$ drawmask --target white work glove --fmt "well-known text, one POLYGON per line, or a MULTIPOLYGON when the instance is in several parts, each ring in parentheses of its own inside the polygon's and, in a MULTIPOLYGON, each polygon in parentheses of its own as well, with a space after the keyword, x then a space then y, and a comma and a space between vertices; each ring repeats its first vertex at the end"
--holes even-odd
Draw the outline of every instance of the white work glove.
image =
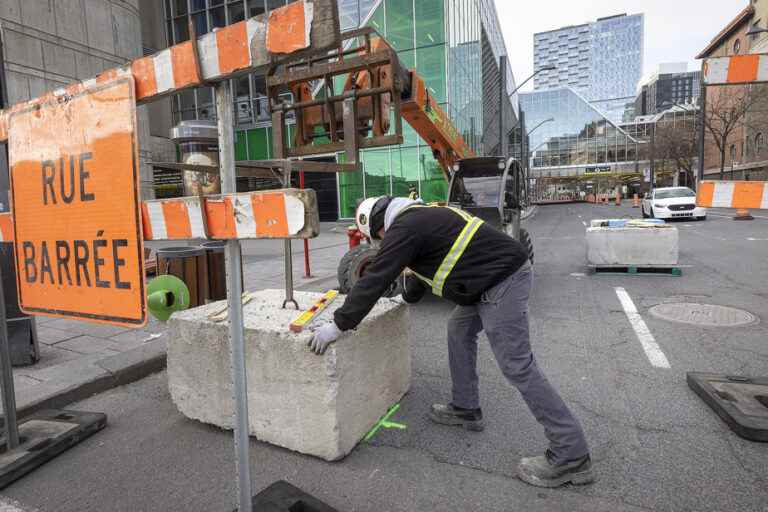
POLYGON ((308 345, 311 351, 318 355, 321 355, 325 353, 329 345, 335 341, 341 336, 342 332, 337 326, 334 321, 330 321, 318 326, 312 326, 311 329, 314 334, 308 345))

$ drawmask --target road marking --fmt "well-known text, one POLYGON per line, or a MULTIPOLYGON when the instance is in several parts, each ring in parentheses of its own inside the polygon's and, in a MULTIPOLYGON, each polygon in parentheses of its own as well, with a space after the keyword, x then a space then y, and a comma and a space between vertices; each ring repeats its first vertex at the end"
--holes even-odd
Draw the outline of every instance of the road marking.
POLYGON ((631 298, 624 288, 618 286, 615 290, 629 321, 649 360, 653 366, 660 368, 671 368, 670 364, 660 347, 656 342, 652 334, 643 320, 631 298))
POLYGON ((754 238, 750 237, 746 239, 749 241, 768 241, 768 238, 754 238))
POLYGON ((584 226, 585 226, 586 228, 587 224, 586 222, 582 220, 583 221, 581 221, 584 226))

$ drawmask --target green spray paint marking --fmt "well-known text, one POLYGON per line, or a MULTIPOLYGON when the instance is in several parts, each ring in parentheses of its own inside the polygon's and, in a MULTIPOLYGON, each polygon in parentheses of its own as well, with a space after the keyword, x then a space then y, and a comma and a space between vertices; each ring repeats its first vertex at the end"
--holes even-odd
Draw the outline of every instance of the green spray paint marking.
POLYGON ((365 436, 363 441, 367 442, 374 437, 377 432, 382 428, 392 428, 404 430, 408 427, 404 424, 388 421, 400 408, 402 406, 398 403, 389 409, 389 410, 365 436))

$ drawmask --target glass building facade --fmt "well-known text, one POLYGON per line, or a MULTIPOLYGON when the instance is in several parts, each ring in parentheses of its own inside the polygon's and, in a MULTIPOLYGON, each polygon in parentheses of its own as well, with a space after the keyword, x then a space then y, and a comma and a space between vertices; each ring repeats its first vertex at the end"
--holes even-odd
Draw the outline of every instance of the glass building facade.
MULTIPOLYGON (((338 0, 342 31, 368 25, 381 33, 398 53, 402 65, 409 69, 416 69, 425 81, 431 95, 441 104, 469 145, 480 154, 496 146, 488 132, 488 117, 498 118, 499 91, 484 87, 484 61, 494 63, 498 75, 498 60, 506 51, 493 0, 338 0)), ((394 147, 362 151, 362 172, 331 176, 333 182, 307 182, 314 188, 333 189, 333 195, 326 193, 327 201, 321 200, 321 217, 352 218, 359 199, 386 194, 406 197, 414 187, 425 201, 446 200, 447 183, 431 149, 408 125, 403 123, 404 144, 394 147)), ((165 0, 169 42, 178 43, 188 38, 187 19, 192 18, 198 34, 265 12, 288 3, 281 0, 165 0)), ((232 81, 233 93, 236 100, 236 159, 241 160, 271 159, 272 134, 263 76, 251 75, 232 81)), ((207 87, 176 95, 172 100, 174 122, 191 119, 214 119, 213 91, 207 87)), ((508 104, 507 122, 510 128, 516 124, 517 108, 515 97, 508 104)), ((508 92, 515 90, 514 76, 509 68, 506 79, 508 92)), ((328 155, 329 159, 343 156, 328 155)))
MULTIPOLYGON (((599 193, 630 185, 634 192, 639 192, 644 173, 650 169, 653 140, 653 127, 672 127, 686 131, 686 137, 693 141, 696 112, 677 107, 654 116, 636 117, 631 122, 615 123, 603 112, 572 88, 557 89, 521 94, 520 105, 529 126, 541 125, 529 135, 530 161, 530 175, 538 188, 532 192, 534 196, 554 190, 550 195, 573 197, 574 192, 599 193)), ((654 163, 654 169, 658 184, 671 179, 676 170, 675 161, 664 160, 663 151, 658 149, 654 163)))
POLYGON ((534 90, 548 90, 569 87, 591 102, 597 102, 597 108, 617 124, 624 121, 633 108, 637 85, 641 77, 643 64, 644 26, 644 14, 621 15, 598 19, 596 22, 534 34, 534 69, 538 70, 546 66, 553 66, 557 69, 545 71, 535 77, 534 90))
POLYGON ((583 172, 587 167, 628 162, 635 162, 638 152, 638 142, 582 96, 571 88, 563 88, 522 94, 520 100, 521 108, 525 113, 527 123, 532 126, 544 123, 530 135, 529 145, 531 149, 531 170, 543 168, 569 167, 583 172))

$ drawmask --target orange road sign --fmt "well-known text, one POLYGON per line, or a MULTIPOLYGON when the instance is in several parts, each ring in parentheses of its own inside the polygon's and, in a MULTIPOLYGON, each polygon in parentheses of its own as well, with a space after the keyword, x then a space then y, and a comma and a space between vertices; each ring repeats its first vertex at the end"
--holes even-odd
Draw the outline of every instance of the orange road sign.
POLYGON ((17 280, 21 310, 29 314, 47 314, 90 321, 138 327, 147 323, 142 230, 138 188, 138 149, 136 137, 136 107, 134 78, 128 75, 99 83, 68 96, 51 97, 46 101, 12 113, 9 137, 14 241, 16 250, 17 280))

